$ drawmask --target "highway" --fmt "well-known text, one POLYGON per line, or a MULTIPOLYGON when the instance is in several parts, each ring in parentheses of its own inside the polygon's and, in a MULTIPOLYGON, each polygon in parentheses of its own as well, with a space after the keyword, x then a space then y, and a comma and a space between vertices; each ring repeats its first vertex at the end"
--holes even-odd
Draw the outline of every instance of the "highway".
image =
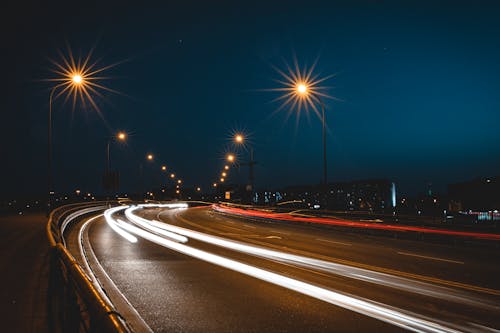
POLYGON ((462 247, 341 232, 324 227, 256 221, 219 213, 206 206, 186 208, 166 205, 162 207, 119 207, 70 228, 67 243, 71 253, 84 252, 78 259, 96 273, 98 265, 117 290, 115 296, 109 291, 111 300, 118 294, 147 327, 156 332, 351 332, 367 331, 396 332, 403 331, 432 332, 490 331, 500 329, 500 252, 498 248, 462 247), (97 260, 85 260, 91 253, 97 260))

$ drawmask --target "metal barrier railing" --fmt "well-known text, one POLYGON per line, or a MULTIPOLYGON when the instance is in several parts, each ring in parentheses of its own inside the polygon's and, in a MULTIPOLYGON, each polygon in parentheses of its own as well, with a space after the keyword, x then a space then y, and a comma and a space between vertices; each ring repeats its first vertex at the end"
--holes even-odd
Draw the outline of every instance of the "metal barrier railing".
POLYGON ((132 331, 125 320, 101 294, 75 259, 63 244, 63 236, 61 232, 61 223, 76 211, 97 204, 94 202, 90 204, 74 204, 60 207, 51 212, 46 229, 51 249, 48 301, 49 318, 49 328, 51 332, 110 332, 123 333, 132 331))

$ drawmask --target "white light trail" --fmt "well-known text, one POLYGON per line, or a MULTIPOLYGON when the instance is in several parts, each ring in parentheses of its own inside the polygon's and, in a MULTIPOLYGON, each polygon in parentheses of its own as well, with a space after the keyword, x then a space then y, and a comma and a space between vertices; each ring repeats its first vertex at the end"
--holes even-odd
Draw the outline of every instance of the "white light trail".
MULTIPOLYGON (((138 216, 133 213, 136 210, 141 209, 145 206, 141 205, 142 206, 130 207, 125 210, 125 215, 129 220, 142 227, 150 231, 164 236, 177 241, 184 243, 188 241, 187 237, 155 227, 150 225, 148 220, 138 216)), ((149 205, 145 207, 152 207, 154 206, 149 205)), ((161 205, 164 207, 167 205, 161 205)), ((171 206, 166 206, 169 207, 171 206)))
POLYGON ((477 298, 468 293, 440 286, 383 273, 323 260, 296 255, 268 249, 218 237, 192 230, 153 220, 148 222, 151 225, 204 242, 233 250, 243 253, 254 255, 263 258, 279 260, 286 263, 297 264, 303 267, 312 268, 342 276, 377 284, 441 299, 445 299, 463 304, 468 304, 476 307, 489 308, 495 310, 499 310, 498 304, 492 303, 483 298, 477 298))
POLYGON ((424 318, 420 318, 400 311, 387 305, 376 303, 346 295, 272 272, 217 255, 213 254, 182 244, 166 239, 139 228, 121 220, 118 221, 120 227, 132 233, 165 247, 183 254, 188 255, 207 262, 248 275, 273 284, 281 286, 312 297, 391 324, 400 327, 417 332, 461 332, 458 330, 424 318))
POLYGON ((119 211, 127 209, 130 206, 120 206, 112 208, 111 208, 107 210, 104 212, 104 216, 108 225, 118 234, 130 242, 135 243, 137 242, 137 238, 129 233, 120 228, 116 222, 112 217, 112 213, 113 214, 119 211))
MULTIPOLYGON (((466 323, 466 326, 459 326, 392 307, 385 304, 379 303, 319 287, 309 283, 295 279, 201 250, 176 242, 183 240, 187 241, 188 237, 241 252, 267 258, 276 259, 322 270, 349 277, 424 294, 441 293, 450 289, 387 274, 316 259, 281 252, 253 246, 156 221, 151 221, 138 216, 132 212, 144 208, 186 208, 188 204, 148 204, 135 207, 125 206, 108 209, 105 213, 106 219, 111 227, 121 235, 124 233, 136 239, 133 234, 180 253, 272 283, 367 316, 416 332, 451 332, 474 331, 473 323, 466 323), (126 217, 139 226, 134 226, 120 219, 115 221, 111 215, 121 210, 125 210, 126 217), (422 291, 418 288, 428 288, 422 291)), ((464 295, 450 297, 460 298, 464 295)))

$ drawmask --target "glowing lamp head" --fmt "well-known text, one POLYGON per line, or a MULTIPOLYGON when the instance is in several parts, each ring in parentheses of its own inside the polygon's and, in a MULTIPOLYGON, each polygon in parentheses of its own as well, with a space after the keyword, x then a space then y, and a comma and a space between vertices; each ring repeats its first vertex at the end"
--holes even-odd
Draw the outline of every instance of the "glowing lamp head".
POLYGON ((227 165, 225 165, 224 168, 225 170, 229 170, 229 166, 227 165))
POLYGON ((227 155, 227 161, 232 162, 234 162, 235 158, 236 157, 232 154, 228 154, 230 155, 227 155))
POLYGON ((72 77, 72 81, 73 83, 78 85, 82 83, 83 79, 81 75, 79 74, 74 74, 72 77))
POLYGON ((306 85, 303 83, 298 83, 296 89, 298 94, 303 95, 307 94, 308 89, 306 85))
POLYGON ((165 165, 161 167, 162 172, 163 171, 166 171, 167 167, 165 165))
POLYGON ((122 132, 119 132, 117 135, 117 139, 121 141, 125 141, 126 139, 126 133, 122 132))
POLYGON ((153 160, 153 155, 152 154, 148 154, 147 156, 147 160, 151 160, 149 161, 153 160))
POLYGON ((239 134, 237 134, 234 139, 236 143, 241 143, 245 140, 244 139, 243 135, 239 134))
POLYGON ((220 178, 220 182, 224 182, 225 179, 224 178, 220 178))
POLYGON ((171 175, 170 173, 170 178, 175 178, 175 174, 173 172, 171 175))

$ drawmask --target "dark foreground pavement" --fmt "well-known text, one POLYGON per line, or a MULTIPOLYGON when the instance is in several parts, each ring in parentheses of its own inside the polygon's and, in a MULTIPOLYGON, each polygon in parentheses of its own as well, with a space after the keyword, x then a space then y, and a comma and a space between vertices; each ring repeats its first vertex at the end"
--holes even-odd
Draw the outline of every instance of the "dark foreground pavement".
POLYGON ((47 295, 49 264, 49 248, 45 230, 47 220, 44 213, 36 214, 4 216, 0 216, 0 284, 0 311, 2 318, 2 332, 48 332, 46 304, 47 295))

